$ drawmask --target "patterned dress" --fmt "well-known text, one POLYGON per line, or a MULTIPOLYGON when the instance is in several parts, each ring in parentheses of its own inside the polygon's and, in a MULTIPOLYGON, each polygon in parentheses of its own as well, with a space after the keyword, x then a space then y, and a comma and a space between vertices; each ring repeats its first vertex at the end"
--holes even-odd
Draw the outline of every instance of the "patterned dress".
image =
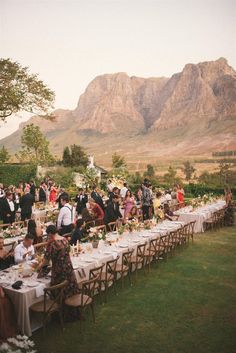
POLYGON ((61 239, 59 240, 55 240, 49 243, 46 250, 45 255, 45 260, 52 260, 52 270, 51 285, 55 285, 60 283, 64 281, 64 280, 68 280, 69 283, 64 292, 66 298, 78 293, 78 287, 76 279, 71 261, 69 254, 70 248, 68 241, 65 239, 61 239))

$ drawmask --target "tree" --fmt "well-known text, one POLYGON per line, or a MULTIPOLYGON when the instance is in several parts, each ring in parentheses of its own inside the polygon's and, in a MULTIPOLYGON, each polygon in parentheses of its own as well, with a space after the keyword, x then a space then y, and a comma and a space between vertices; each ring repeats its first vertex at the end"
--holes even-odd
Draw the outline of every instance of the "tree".
POLYGON ((49 141, 45 137, 38 126, 36 126, 33 124, 28 124, 23 128, 23 132, 21 138, 22 150, 17 153, 16 156, 21 162, 29 162, 37 164, 47 165, 53 163, 54 159, 50 152, 49 147, 49 141))
POLYGON ((149 164, 147 165, 147 169, 144 173, 144 177, 148 177, 151 178, 155 176, 155 171, 153 165, 149 164))
POLYGON ((49 118, 53 117, 50 113, 50 109, 52 109, 55 97, 54 92, 49 89, 42 81, 38 79, 38 75, 30 74, 28 67, 22 67, 19 63, 11 61, 10 59, 0 59, 0 120, 4 120, 13 114, 21 111, 25 111, 30 113, 49 118))
POLYGON ((112 156, 112 168, 115 169, 120 168, 124 168, 126 167, 126 163, 124 157, 121 156, 115 152, 112 156))
POLYGON ((231 164, 222 162, 219 165, 219 172, 220 180, 222 184, 223 185, 229 184, 228 183, 229 181, 229 177, 231 173, 230 168, 231 168, 231 164))
POLYGON ((77 167, 84 169, 88 168, 87 167, 89 162, 88 157, 82 146, 73 144, 75 145, 68 146, 64 148, 62 160, 62 163, 64 166, 77 167))
POLYGON ((164 176, 164 181, 169 185, 171 185, 176 184, 180 182, 180 178, 178 177, 177 176, 177 171, 171 166, 169 166, 168 171, 164 176))
POLYGON ((2 146, 2 148, 0 150, 0 164, 4 164, 5 163, 10 159, 10 155, 8 151, 5 147, 6 146, 2 146))
POLYGON ((191 165, 190 161, 186 161, 186 163, 185 161, 183 165, 185 166, 182 169, 182 170, 185 175, 185 177, 187 181, 191 180, 192 176, 195 171, 195 167, 194 169, 193 165, 191 165))

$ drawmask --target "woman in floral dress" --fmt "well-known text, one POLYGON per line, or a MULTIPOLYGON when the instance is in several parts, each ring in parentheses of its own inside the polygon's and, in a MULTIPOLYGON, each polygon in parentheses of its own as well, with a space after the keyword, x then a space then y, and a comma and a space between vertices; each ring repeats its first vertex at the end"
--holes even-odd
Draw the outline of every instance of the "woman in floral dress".
POLYGON ((132 208, 135 204, 135 199, 132 195, 131 191, 129 190, 127 190, 125 198, 123 202, 124 208, 124 219, 128 218, 128 216, 132 208))
POLYGON ((51 284, 52 286, 60 283, 64 281, 64 280, 68 280, 68 284, 64 291, 65 297, 69 297, 77 293, 78 293, 78 287, 76 279, 70 257, 69 253, 70 249, 70 246, 67 240, 63 237, 57 234, 57 228, 53 225, 48 226, 46 231, 48 235, 49 240, 44 257, 44 261, 40 264, 39 268, 41 268, 47 263, 51 260, 52 264, 51 277, 51 284))

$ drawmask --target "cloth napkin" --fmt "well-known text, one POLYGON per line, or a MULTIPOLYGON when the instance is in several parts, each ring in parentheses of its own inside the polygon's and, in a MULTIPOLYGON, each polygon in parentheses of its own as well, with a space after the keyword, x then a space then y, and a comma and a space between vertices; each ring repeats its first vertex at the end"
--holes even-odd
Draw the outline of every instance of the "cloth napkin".
POLYGON ((44 288, 46 288, 46 285, 43 283, 42 283, 35 288, 36 296, 37 298, 43 295, 44 295, 44 288))

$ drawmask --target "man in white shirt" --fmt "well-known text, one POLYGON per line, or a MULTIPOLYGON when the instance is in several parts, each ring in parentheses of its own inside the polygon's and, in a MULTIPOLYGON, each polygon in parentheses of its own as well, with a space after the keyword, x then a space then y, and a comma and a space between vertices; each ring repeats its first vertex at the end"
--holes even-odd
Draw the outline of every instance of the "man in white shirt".
POLYGON ((57 224, 58 232, 61 236, 62 235, 69 233, 73 230, 74 227, 73 222, 73 208, 69 203, 69 197, 67 194, 63 194, 65 195, 62 195, 61 200, 62 207, 60 210, 58 217, 57 224))
POLYGON ((24 239, 21 243, 17 245, 14 251, 14 256, 15 262, 16 264, 20 263, 24 261, 32 260, 34 258, 35 252, 33 244, 33 237, 31 234, 27 234, 24 239))
POLYGON ((123 186, 120 191, 120 195, 122 199, 124 199, 128 190, 127 185, 127 183, 124 183, 123 186))

